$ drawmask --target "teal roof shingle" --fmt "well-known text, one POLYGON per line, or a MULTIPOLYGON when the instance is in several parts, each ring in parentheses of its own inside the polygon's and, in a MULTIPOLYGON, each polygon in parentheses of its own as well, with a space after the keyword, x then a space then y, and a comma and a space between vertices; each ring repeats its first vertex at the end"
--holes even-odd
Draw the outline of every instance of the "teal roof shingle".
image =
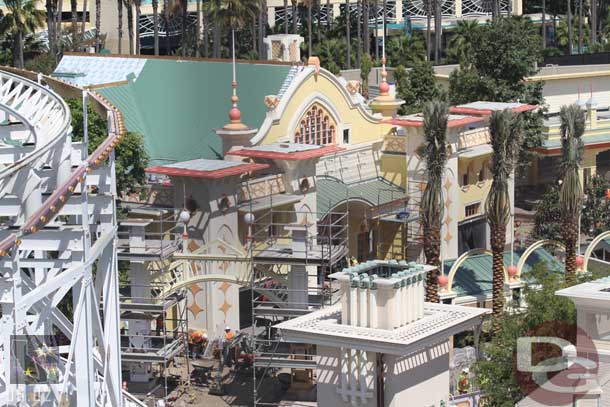
POLYGON ((382 178, 376 178, 369 180, 352 184, 347 184, 334 177, 324 176, 317 178, 316 182, 317 200, 317 210, 319 214, 325 214, 336 206, 349 200, 361 200, 373 206, 381 205, 406 197, 404 189, 382 178))
MULTIPOLYGON (((489 254, 479 254, 468 257, 456 272, 453 284, 453 291, 459 296, 473 296, 490 294, 493 288, 492 267, 492 256, 489 254)), ((529 256, 522 272, 525 273, 538 264, 543 262, 554 271, 563 272, 564 268, 563 264, 556 259, 552 254, 543 248, 540 248, 529 256)), ((444 261, 444 274, 447 276, 456 259, 444 261)), ((507 268, 511 263, 511 256, 510 252, 504 252, 504 264, 507 268)), ((521 257, 523 251, 515 251, 514 256, 514 264, 516 265, 521 257)))
MULTIPOLYGON (((229 121, 228 114, 230 107, 232 72, 230 61, 194 60, 178 60, 162 58, 133 58, 145 62, 138 72, 129 72, 131 64, 115 64, 121 68, 117 77, 125 77, 129 83, 95 89, 123 112, 127 130, 143 134, 145 147, 150 157, 150 165, 158 165, 201 158, 214 159, 222 158, 221 140, 213 130, 223 126, 229 121)), ((258 129, 266 116, 265 95, 278 94, 292 67, 284 64, 238 62, 236 66, 239 102, 243 123, 258 129)), ((126 59, 125 57, 68 55, 64 58, 82 58, 81 62, 88 65, 88 75, 78 80, 89 79, 81 85, 98 84, 102 80, 95 75, 101 75, 95 65, 107 66, 109 59, 126 59)), ((138 69, 142 64, 134 64, 138 69)), ((73 61, 72 66, 79 66, 73 61)))

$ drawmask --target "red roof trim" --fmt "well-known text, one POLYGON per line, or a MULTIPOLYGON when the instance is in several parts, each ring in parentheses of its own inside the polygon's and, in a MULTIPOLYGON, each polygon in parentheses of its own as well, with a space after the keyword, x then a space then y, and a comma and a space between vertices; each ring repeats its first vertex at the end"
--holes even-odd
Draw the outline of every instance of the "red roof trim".
POLYGON ((253 163, 251 164, 245 164, 212 171, 208 171, 194 170, 170 167, 159 166, 148 168, 145 171, 149 173, 161 174, 171 176, 177 176, 208 179, 218 179, 233 176, 264 169, 269 168, 268 164, 253 163))
MULTIPOLYGON (((562 149, 561 147, 546 148, 542 147, 537 147, 532 150, 540 154, 547 155, 561 153, 562 149)), ((603 148, 610 147, 610 142, 600 142, 602 143, 587 144, 583 147, 587 150, 603 148)))
MULTIPOLYGON (((459 114, 475 115, 479 115, 488 116, 492 114, 493 110, 489 109, 479 109, 467 107, 453 106, 450 109, 450 113, 459 114)), ((520 113, 528 111, 535 110, 539 106, 525 104, 512 109, 512 113, 520 113)))
MULTIPOLYGON (((473 123, 480 122, 484 120, 484 118, 477 116, 470 116, 459 119, 449 120, 448 123, 448 128, 457 127, 473 123)), ((386 120, 382 122, 403 127, 423 127, 423 120, 420 121, 416 120, 407 120, 395 118, 393 119, 386 120)))
POLYGON ((330 145, 315 149, 304 151, 287 153, 279 152, 254 150, 252 149, 244 149, 228 152, 227 155, 233 155, 245 157, 282 160, 297 161, 321 157, 327 155, 346 150, 345 148, 334 145, 330 145))

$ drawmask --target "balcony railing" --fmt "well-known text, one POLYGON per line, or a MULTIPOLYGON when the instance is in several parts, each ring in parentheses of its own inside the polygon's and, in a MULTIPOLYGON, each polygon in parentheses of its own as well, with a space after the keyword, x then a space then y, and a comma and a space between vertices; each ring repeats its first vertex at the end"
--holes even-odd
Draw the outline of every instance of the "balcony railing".
POLYGON ((490 134, 488 128, 479 128, 477 129, 469 130, 462 132, 458 135, 458 149, 460 150, 469 148, 474 147, 479 145, 488 144, 490 141, 490 134))
POLYGON ((384 140, 383 151, 387 153, 406 153, 406 149, 407 145, 405 136, 397 136, 387 135, 384 140))
POLYGON ((277 174, 245 182, 240 185, 238 193, 238 202, 241 203, 246 202, 250 200, 267 197, 273 195, 280 194, 285 192, 284 175, 282 174, 277 174))

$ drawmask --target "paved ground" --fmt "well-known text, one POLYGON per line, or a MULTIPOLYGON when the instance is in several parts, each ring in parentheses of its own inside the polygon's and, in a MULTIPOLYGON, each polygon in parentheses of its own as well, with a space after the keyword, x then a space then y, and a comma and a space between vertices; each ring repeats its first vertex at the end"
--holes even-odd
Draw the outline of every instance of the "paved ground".
MULTIPOLYGON (((187 367, 184 360, 179 360, 179 367, 173 366, 168 369, 168 390, 169 394, 167 406, 177 407, 196 406, 216 407, 253 406, 253 379, 252 370, 245 368, 235 371, 225 368, 223 374, 223 396, 209 394, 208 369, 212 362, 199 362, 197 369, 191 364, 187 367), (190 376, 190 383, 185 379, 190 376)), ((259 396, 259 405, 264 406, 278 405, 285 406, 315 406, 315 386, 296 386, 289 388, 290 376, 287 372, 275 372, 274 376, 266 377, 261 383, 261 378, 257 377, 257 385, 259 396)), ((156 400, 162 399, 164 394, 164 381, 155 393, 145 401, 151 407, 156 406, 156 400)))

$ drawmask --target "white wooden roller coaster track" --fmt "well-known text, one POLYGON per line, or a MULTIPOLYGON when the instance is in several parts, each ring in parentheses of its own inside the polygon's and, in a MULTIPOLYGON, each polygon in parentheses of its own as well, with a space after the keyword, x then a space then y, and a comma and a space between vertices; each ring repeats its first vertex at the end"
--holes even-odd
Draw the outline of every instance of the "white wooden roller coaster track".
POLYGON ((125 135, 121 115, 110 103, 98 95, 49 78, 35 80, 36 75, 26 71, 10 72, 0 69, 0 128, 0 405, 122 406, 139 403, 122 391, 121 374, 117 261, 115 247, 116 237, 114 148, 125 135), (101 111, 107 114, 108 136, 92 154, 88 154, 86 143, 73 143, 70 111, 65 101, 52 90, 52 85, 71 89, 72 93, 92 102, 101 111))

